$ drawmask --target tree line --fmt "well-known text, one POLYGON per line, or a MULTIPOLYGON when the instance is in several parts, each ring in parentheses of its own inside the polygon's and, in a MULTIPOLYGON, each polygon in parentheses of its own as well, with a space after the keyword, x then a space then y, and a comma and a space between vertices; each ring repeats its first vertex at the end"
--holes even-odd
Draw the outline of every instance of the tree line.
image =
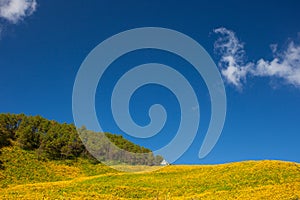
POLYGON ((74 159, 81 157, 95 161, 121 163, 137 165, 159 165, 163 158, 160 156, 154 156, 151 150, 132 143, 121 136, 109 133, 99 133, 88 130, 84 127, 77 129, 74 124, 60 123, 53 120, 49 120, 39 116, 27 116, 24 114, 11 114, 0 114, 0 151, 3 146, 17 145, 25 150, 35 151, 39 159, 61 160, 68 159, 74 159))

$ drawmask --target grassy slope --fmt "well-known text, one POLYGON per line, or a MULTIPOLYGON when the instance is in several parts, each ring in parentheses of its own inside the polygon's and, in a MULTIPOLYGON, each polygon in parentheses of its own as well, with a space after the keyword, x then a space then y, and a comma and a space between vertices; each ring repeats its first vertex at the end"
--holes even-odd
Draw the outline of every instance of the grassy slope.
POLYGON ((94 165, 83 159, 79 159, 76 161, 40 161, 36 155, 33 151, 26 151, 19 148, 15 146, 16 147, 7 147, 2 149, 2 155, 1 153, 0 158, 4 163, 4 170, 0 170, 0 188, 3 188, 9 185, 14 185, 32 183, 45 182, 56 181, 69 180, 78 177, 82 177, 101 174, 115 171, 108 167, 100 164, 94 165))
POLYGON ((163 168, 158 171, 146 173, 123 173, 114 171, 107 167, 101 165, 95 166, 88 163, 83 160, 68 165, 57 162, 47 162, 37 161, 34 154, 15 148, 5 148, 1 157, 6 159, 5 169, 0 172, 0 199, 15 199, 19 198, 28 199, 69 199, 141 199, 296 199, 300 198, 300 164, 276 161, 262 161, 256 162, 252 161, 211 166, 170 166, 163 168))

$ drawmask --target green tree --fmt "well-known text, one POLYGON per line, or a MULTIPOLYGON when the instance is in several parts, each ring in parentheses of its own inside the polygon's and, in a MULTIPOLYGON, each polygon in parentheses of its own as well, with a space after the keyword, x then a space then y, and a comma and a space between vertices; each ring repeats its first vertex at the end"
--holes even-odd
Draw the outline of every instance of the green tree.
POLYGON ((161 157, 154 157, 150 149, 137 145, 127 140, 121 135, 117 135, 109 133, 102 133, 90 131, 83 127, 77 130, 73 124, 59 123, 53 120, 48 120, 40 116, 27 116, 23 114, 6 114, 0 114, 0 148, 9 145, 13 143, 18 145, 25 150, 35 150, 40 159, 73 159, 81 156, 87 158, 93 162, 97 163, 94 157, 101 161, 106 161, 118 163, 137 164, 144 164, 149 165, 160 164, 161 160, 161 157), (87 146, 87 150, 83 144, 83 143, 87 146), (81 137, 79 138, 78 131, 81 137))

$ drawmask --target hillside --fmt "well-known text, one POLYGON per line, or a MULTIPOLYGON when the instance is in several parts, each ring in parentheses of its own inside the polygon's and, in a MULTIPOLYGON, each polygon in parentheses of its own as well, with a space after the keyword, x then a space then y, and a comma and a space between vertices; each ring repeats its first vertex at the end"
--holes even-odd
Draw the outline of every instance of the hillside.
POLYGON ((168 166, 156 171, 146 173, 131 173, 119 172, 100 164, 96 165, 88 162, 84 159, 64 161, 39 161, 33 152, 23 150, 18 147, 5 147, 0 158, 7 160, 4 163, 4 169, 0 170, 0 199, 117 199, 286 199, 295 200, 300 198, 300 164, 290 162, 274 161, 250 161, 218 165, 188 166, 168 166))
POLYGON ((134 153, 150 153, 147 158, 137 157, 128 153, 115 151, 110 143, 101 141, 94 143, 95 139, 99 138, 99 134, 82 128, 78 130, 71 124, 63 124, 37 116, 32 117, 23 115, 0 114, 0 199, 286 199, 295 200, 300 198, 300 164, 280 161, 249 161, 218 165, 178 166, 174 165, 164 167, 154 166, 162 157, 154 157, 150 150, 132 143, 121 136, 105 133, 100 134, 101 137, 107 136, 115 145, 134 153), (94 159, 85 148, 78 136, 77 131, 81 132, 82 139, 91 143, 91 149, 97 156, 118 161, 114 163, 113 169, 94 159), (153 171, 149 172, 130 173, 120 172, 114 169, 122 169, 125 171, 153 171))
POLYGON ((39 116, 27 116, 23 114, 11 114, 0 114, 0 152, 2 147, 9 146, 17 146, 25 150, 32 151, 37 155, 39 160, 49 159, 52 160, 64 160, 82 158, 88 159, 90 160, 116 164, 126 163, 132 165, 159 165, 163 158, 160 156, 154 156, 151 150, 132 143, 121 136, 109 133, 101 133, 88 130, 84 127, 76 128, 73 124, 59 123, 53 120, 49 120, 39 116), (85 148, 88 146, 88 150, 85 148))

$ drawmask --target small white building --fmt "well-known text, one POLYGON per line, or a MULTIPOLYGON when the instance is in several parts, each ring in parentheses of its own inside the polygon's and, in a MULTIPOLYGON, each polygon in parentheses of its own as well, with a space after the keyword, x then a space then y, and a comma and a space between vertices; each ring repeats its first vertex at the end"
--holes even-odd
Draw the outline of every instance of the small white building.
POLYGON ((166 166, 170 164, 164 159, 163 160, 160 165, 162 166, 166 166))

